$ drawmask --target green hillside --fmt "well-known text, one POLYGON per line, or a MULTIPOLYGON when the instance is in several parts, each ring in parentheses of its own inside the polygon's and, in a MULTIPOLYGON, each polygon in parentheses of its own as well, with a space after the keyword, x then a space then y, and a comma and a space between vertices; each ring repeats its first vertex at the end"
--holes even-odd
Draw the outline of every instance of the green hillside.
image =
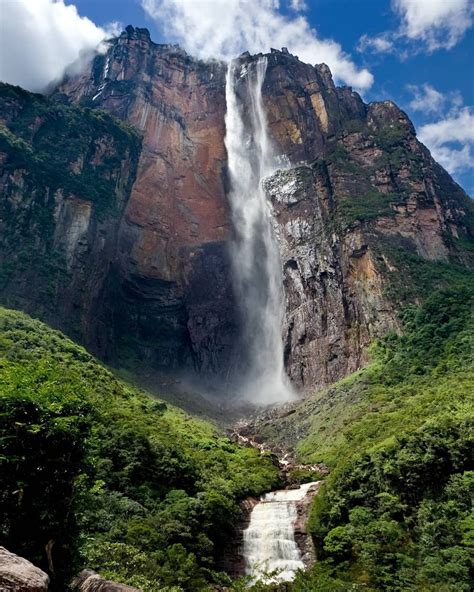
POLYGON ((450 287, 435 291, 420 307, 406 308, 402 316, 404 331, 402 335, 391 334, 373 347, 371 366, 297 406, 294 412, 272 421, 265 420, 257 429, 266 439, 292 446, 301 462, 325 462, 333 469, 315 500, 310 520, 310 529, 317 548, 318 564, 313 571, 300 575, 291 590, 295 592, 341 590, 459 592, 470 590, 473 576, 471 559, 474 539, 472 500, 474 489, 474 322, 473 318, 474 288, 472 278, 466 277, 450 287))
POLYGON ((64 582, 84 567, 94 568, 106 577, 137 586, 147 592, 169 590, 194 591, 208 589, 207 582, 226 580, 226 576, 215 571, 215 562, 238 514, 238 499, 272 489, 278 484, 278 472, 271 460, 251 449, 239 447, 220 435, 211 424, 198 420, 119 381, 84 350, 59 333, 21 313, 0 308, 0 413, 1 449, 0 493, 2 545, 27 558, 51 573, 55 590, 65 590, 64 582), (51 550, 48 566, 46 547, 51 550))
MULTIPOLYGON (((64 582, 86 565, 109 578, 139 587, 145 592, 210 590, 229 581, 225 575, 216 571, 216 563, 238 515, 238 500, 277 487, 279 476, 270 458, 229 442, 212 424, 193 418, 117 379, 84 350, 59 333, 17 311, 0 309, 1 477, 1 528, 3 544, 49 571, 56 590, 64 590, 64 582)), ((473 537, 472 498, 474 491, 474 363, 473 281, 469 275, 433 292, 420 307, 406 307, 402 315, 403 334, 391 334, 373 346, 370 366, 277 417, 257 424, 260 437, 292 447, 301 462, 325 462, 332 469, 313 505, 309 527, 317 549, 317 565, 283 589, 290 592, 377 591, 462 592, 471 590, 473 537)), ((254 591, 282 589, 256 584, 254 591)), ((231 589, 245 590, 245 582, 236 582, 231 589)))

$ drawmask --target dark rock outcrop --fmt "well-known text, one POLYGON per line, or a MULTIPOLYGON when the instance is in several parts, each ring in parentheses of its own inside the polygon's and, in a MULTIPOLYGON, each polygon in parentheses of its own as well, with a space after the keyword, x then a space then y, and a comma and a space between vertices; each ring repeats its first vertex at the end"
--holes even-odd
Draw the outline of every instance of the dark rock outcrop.
POLYGON ((3 547, 0 547, 0 590, 3 592, 47 592, 49 585, 49 576, 27 560, 12 553, 3 547))
POLYGON ((224 549, 220 550, 221 558, 217 567, 234 578, 240 577, 246 575, 246 566, 243 554, 243 531, 250 525, 250 516, 253 509, 260 501, 256 498, 247 498, 240 503, 240 519, 238 520, 233 532, 224 549))
POLYGON ((321 483, 319 480, 309 489, 306 495, 301 501, 297 503, 297 517, 295 525, 295 540, 301 553, 302 560, 306 569, 312 566, 316 559, 316 554, 312 538, 308 531, 308 522, 311 505, 314 497, 318 492, 321 483))
MULTIPOLYGON (((194 60, 177 46, 153 44, 147 30, 128 27, 118 38, 111 40, 105 54, 96 56, 89 71, 65 80, 50 102, 19 91, 3 90, 0 119, 4 125, 0 150, 0 187, 2 191, 0 218, 0 302, 28 311, 61 328, 111 363, 160 372, 196 374, 207 382, 217 379, 220 395, 225 392, 235 364, 238 341, 238 319, 232 293, 228 250, 232 229, 226 194, 225 107, 225 64, 194 60), (88 124, 99 108, 139 130, 141 143, 129 129, 110 122, 93 132, 88 124), (49 154, 68 175, 48 181, 37 165, 38 153, 45 163, 49 154), (84 189, 98 182, 109 187, 99 200, 84 189), (64 136, 72 140, 73 153, 59 141, 64 136), (63 161, 57 161, 58 145, 65 152, 63 161), (77 146, 73 133, 85 140, 77 146)), ((286 51, 273 51, 266 56, 268 64, 262 92, 270 133, 285 169, 265 182, 275 215, 275 231, 280 245, 287 304, 284 338, 287 370, 297 387, 308 389, 335 381, 367 362, 366 347, 374 337, 397 327, 398 298, 391 284, 408 282, 403 261, 416 256, 423 262, 471 265, 465 244, 472 239, 470 199, 417 140, 412 124, 404 113, 389 101, 366 105, 352 89, 335 87, 328 66, 304 64, 286 51)), ((245 64, 260 57, 246 54, 238 58, 245 64)), ((421 296, 412 288, 407 300, 416 302, 421 296)))

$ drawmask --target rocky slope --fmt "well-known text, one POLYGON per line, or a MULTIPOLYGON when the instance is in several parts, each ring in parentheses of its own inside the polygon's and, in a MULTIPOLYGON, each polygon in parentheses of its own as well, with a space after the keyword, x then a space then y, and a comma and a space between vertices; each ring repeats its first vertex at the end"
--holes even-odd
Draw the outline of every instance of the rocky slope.
MULTIPOLYGON (((111 40, 107 53, 96 57, 87 73, 66 80, 56 92, 55 100, 105 110, 139 130, 143 141, 133 182, 135 146, 116 151, 117 161, 112 178, 128 175, 115 199, 119 207, 92 231, 86 221, 91 201, 79 201, 65 190, 63 211, 53 222, 54 248, 69 260, 67 285, 56 291, 58 311, 46 312, 48 297, 42 294, 30 263, 7 274, 0 295, 3 302, 29 310, 68 330, 112 363, 141 362, 156 370, 196 372, 202 377, 219 376, 224 391, 238 352, 238 330, 230 279, 228 247, 232 231, 226 194, 225 111, 225 64, 196 61, 177 46, 153 44, 147 30, 128 27, 119 38, 111 40)), ((270 133, 283 164, 289 167, 266 181, 266 189, 271 202, 284 272, 287 308, 284 334, 287 370, 297 387, 308 389, 334 381, 366 363, 366 347, 373 337, 398 326, 396 313, 401 301, 417 301, 423 291, 411 282, 410 269, 422 262, 469 266, 469 198, 420 144, 406 115, 391 102, 366 104, 349 88, 336 88, 326 65, 306 65, 284 50, 267 54, 268 68, 262 92, 270 133)), ((9 144, 1 173, 7 207, 1 221, 18 245, 39 224, 34 208, 41 198, 33 190, 31 174, 12 160, 9 144), (16 213, 19 207, 31 211, 20 234, 16 213)), ((0 112, 8 129, 35 148, 35 126, 17 132, 23 112, 6 102, 0 112)), ((8 270, 9 247, 2 246, 3 268, 8 270)), ((239 58, 243 64, 259 58, 245 54, 239 58)))

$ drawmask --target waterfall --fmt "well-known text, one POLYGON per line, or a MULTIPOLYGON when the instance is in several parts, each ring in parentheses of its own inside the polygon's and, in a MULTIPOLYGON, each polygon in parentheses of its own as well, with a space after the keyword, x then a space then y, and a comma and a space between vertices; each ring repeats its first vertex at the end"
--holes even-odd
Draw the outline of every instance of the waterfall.
POLYGON ((243 554, 245 561, 247 574, 253 576, 255 580, 262 579, 267 580, 264 576, 276 570, 277 574, 272 577, 271 581, 289 581, 293 579, 297 570, 304 568, 300 551, 295 541, 294 532, 294 526, 297 516, 297 502, 303 500, 311 486, 315 485, 315 483, 302 484, 299 489, 279 491, 265 494, 251 512, 249 527, 243 531, 243 554))
POLYGON ((261 184, 261 180, 276 170, 277 161, 268 135, 266 118, 262 98, 262 89, 267 63, 266 57, 244 65, 236 61, 229 63, 226 81, 226 130, 225 143, 227 151, 230 180, 229 196, 235 233, 235 239, 232 248, 232 263, 235 295, 240 308, 242 329, 241 355, 244 369, 239 391, 242 398, 261 404, 267 404, 289 400, 293 395, 284 367, 282 333, 284 303, 283 284, 278 245, 272 229, 272 213, 261 184))

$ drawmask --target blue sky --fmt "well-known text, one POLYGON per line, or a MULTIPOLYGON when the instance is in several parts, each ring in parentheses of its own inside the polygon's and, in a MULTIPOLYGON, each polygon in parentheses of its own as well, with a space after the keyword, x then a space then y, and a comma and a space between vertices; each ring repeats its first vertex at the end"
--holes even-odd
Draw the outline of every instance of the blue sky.
MULTIPOLYGON (((474 57, 473 0, 62 0, 77 8, 78 17, 86 17, 98 27, 110 30, 110 23, 148 27, 155 42, 180 42, 190 53, 227 58, 248 48, 253 51, 286 45, 305 61, 329 63, 338 81, 358 88, 366 101, 392 99, 408 113, 423 140, 437 158, 453 175, 470 194, 474 195, 474 88, 473 63, 474 57)), ((97 33, 82 18, 77 29, 85 32, 77 41, 78 48, 85 38, 95 43, 97 33)), ((46 15, 57 0, 35 0, 35 20, 41 19, 40 11, 46 15)), ((6 5, 15 3, 15 9, 29 1, 28 12, 33 10, 31 0, 2 0, 6 5)), ((56 18, 59 28, 64 20, 72 21, 71 8, 66 19, 56 18)), ((71 38, 80 36, 71 31, 66 39, 69 45, 71 38)), ((17 31, 15 39, 22 37, 17 31)))

